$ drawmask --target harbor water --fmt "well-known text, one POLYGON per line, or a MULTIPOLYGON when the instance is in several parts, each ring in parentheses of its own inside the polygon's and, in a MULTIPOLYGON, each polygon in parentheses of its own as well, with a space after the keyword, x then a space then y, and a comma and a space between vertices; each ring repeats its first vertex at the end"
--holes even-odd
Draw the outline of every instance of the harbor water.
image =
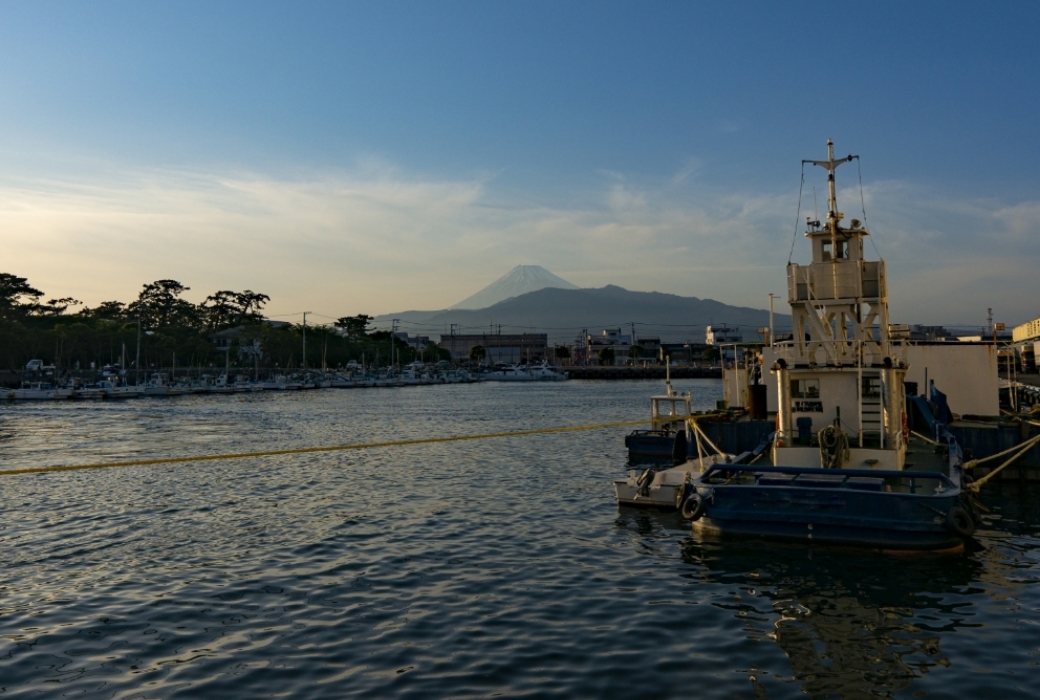
MULTIPOLYGON (((1032 697, 1040 668, 1040 492, 1036 485, 1008 483, 988 485, 982 501, 992 510, 965 555, 900 557, 747 541, 718 541, 696 533, 676 515, 617 508, 610 481, 625 473, 624 427, 469 441, 0 477, 0 697, 176 698, 282 697, 303 698, 810 698, 1032 697)), ((645 418, 660 381, 425 386, 398 390, 332 390, 89 402, 0 404, 0 470, 157 457, 247 452, 592 424, 645 418)), ((711 408, 722 393, 720 379, 676 380, 675 385, 693 392, 695 407, 711 408)))

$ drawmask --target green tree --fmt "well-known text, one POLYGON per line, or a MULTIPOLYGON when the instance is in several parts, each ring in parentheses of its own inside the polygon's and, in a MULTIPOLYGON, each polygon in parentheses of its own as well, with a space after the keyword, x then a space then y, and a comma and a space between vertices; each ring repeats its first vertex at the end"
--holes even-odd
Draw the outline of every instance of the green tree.
POLYGON ((486 350, 483 346, 479 345, 474 345, 471 349, 469 353, 469 358, 470 360, 478 363, 482 361, 486 358, 486 350))
POLYGON ((601 365, 613 365, 615 360, 615 352, 613 348, 609 346, 601 348, 597 355, 601 365))
POLYGON ((45 304, 37 305, 35 312, 42 316, 60 316, 71 306, 77 306, 83 303, 69 296, 65 298, 48 300, 45 304))
POLYGON ((174 280, 160 280, 145 285, 137 300, 129 305, 128 310, 132 315, 140 315, 143 325, 150 329, 160 329, 176 326, 195 329, 199 324, 199 316, 197 308, 189 302, 178 297, 190 288, 174 280))
POLYGON ((642 346, 638 345, 632 345, 629 349, 628 354, 629 358, 634 361, 640 359, 645 354, 645 350, 642 346))
POLYGON ((571 355, 570 349, 564 345, 558 345, 554 347, 553 355, 556 359, 561 361, 570 359, 571 355))
POLYGON ((117 321, 128 320, 126 314, 126 305, 118 301, 106 301, 93 308, 85 307, 79 311, 78 315, 98 319, 113 321, 117 321))
POLYGON ((207 327, 213 330, 240 326, 247 322, 258 323, 263 320, 260 312, 270 296, 246 290, 242 292, 236 292, 229 290, 221 290, 207 298, 199 308, 207 327))
POLYGON ((37 308, 39 300, 44 293, 28 284, 27 278, 23 278, 7 273, 0 273, 0 319, 12 319, 23 318, 37 308))
POLYGON ((371 316, 364 314, 348 317, 342 317, 336 320, 334 325, 343 331, 348 340, 355 342, 359 341, 366 337, 368 325, 372 320, 371 316))

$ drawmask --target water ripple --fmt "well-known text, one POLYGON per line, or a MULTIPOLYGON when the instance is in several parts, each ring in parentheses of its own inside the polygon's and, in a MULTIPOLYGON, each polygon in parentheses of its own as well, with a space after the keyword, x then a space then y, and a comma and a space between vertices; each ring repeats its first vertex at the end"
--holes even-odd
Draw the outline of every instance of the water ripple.
MULTIPOLYGON (((5 517, 0 522, 0 694, 15 697, 197 698, 218 697, 524 698, 815 697, 1028 696, 1037 663, 1039 489, 1000 487, 984 495, 994 514, 964 557, 906 559, 741 541, 721 542, 693 532, 675 515, 616 508, 608 482, 623 471, 622 429, 455 443, 1 478, 5 517)), ((334 391, 117 403, 1 406, 0 469, 165 455, 204 454, 499 431, 642 418, 657 383, 570 382, 555 386, 453 386, 394 391, 334 391)), ((721 390, 717 381, 687 381, 701 407, 711 406, 721 390)))

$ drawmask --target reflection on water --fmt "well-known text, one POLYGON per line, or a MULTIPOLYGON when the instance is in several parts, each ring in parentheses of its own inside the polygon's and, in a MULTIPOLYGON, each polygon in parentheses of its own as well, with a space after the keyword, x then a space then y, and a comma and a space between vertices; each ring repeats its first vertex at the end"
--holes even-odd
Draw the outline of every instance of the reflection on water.
POLYGON ((731 609, 755 611, 746 624, 749 633, 762 634, 776 643, 790 661, 792 677, 809 697, 872 697, 893 695, 938 666, 951 665, 940 646, 941 635, 973 624, 958 604, 943 603, 944 598, 968 586, 981 567, 967 558, 907 560, 846 552, 793 547, 774 552, 774 556, 762 557, 762 546, 747 543, 703 544, 690 541, 683 547, 683 558, 704 565, 708 579, 723 580, 740 579, 749 603, 729 605, 731 609))
MULTIPOLYGON (((1029 697, 1039 658, 1040 490, 1034 485, 1004 485, 983 495, 992 512, 974 547, 963 556, 894 558, 855 552, 715 538, 695 533, 677 515, 615 507, 610 481, 624 471, 623 428, 468 443, 0 478, 0 695, 111 697, 438 697, 661 698, 698 696, 754 698, 1029 697)), ((140 456, 240 451, 592 423, 645 417, 656 382, 571 382, 550 386, 448 386, 386 392, 353 391, 121 404, 0 407, 0 469, 140 456)), ((701 408, 711 406, 720 391, 718 381, 689 381, 701 408)))
MULTIPOLYGON (((983 497, 994 513, 966 556, 885 556, 845 549, 822 548, 715 536, 695 530, 677 543, 683 561, 696 572, 696 580, 706 589, 714 589, 710 604, 727 612, 740 627, 729 630, 757 643, 773 643, 786 658, 786 666, 761 661, 769 656, 756 649, 736 670, 747 673, 754 697, 777 697, 789 694, 793 683, 804 697, 823 698, 921 697, 933 693, 963 697, 977 691, 980 697, 1033 697, 1029 678, 1040 662, 1039 597, 1033 585, 1040 582, 1040 540, 1035 537, 1040 521, 1040 486, 999 486, 983 497), (1012 644, 1014 649, 1001 649, 990 644, 1012 644)), ((617 524, 645 536, 659 538, 671 529, 686 529, 675 515, 623 508, 617 524)))

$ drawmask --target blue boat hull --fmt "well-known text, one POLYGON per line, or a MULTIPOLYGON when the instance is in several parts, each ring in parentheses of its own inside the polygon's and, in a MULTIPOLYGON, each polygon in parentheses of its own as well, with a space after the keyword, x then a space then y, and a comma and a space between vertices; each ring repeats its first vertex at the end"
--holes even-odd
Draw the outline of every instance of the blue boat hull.
POLYGON ((966 535, 950 526, 951 512, 962 507, 962 493, 959 485, 940 473, 872 472, 864 470, 834 470, 767 467, 739 467, 725 471, 721 468, 708 470, 695 487, 704 505, 694 527, 728 535, 751 536, 808 543, 863 547, 895 551, 960 551, 966 535), (716 483, 727 474, 743 474, 743 483, 716 483))

